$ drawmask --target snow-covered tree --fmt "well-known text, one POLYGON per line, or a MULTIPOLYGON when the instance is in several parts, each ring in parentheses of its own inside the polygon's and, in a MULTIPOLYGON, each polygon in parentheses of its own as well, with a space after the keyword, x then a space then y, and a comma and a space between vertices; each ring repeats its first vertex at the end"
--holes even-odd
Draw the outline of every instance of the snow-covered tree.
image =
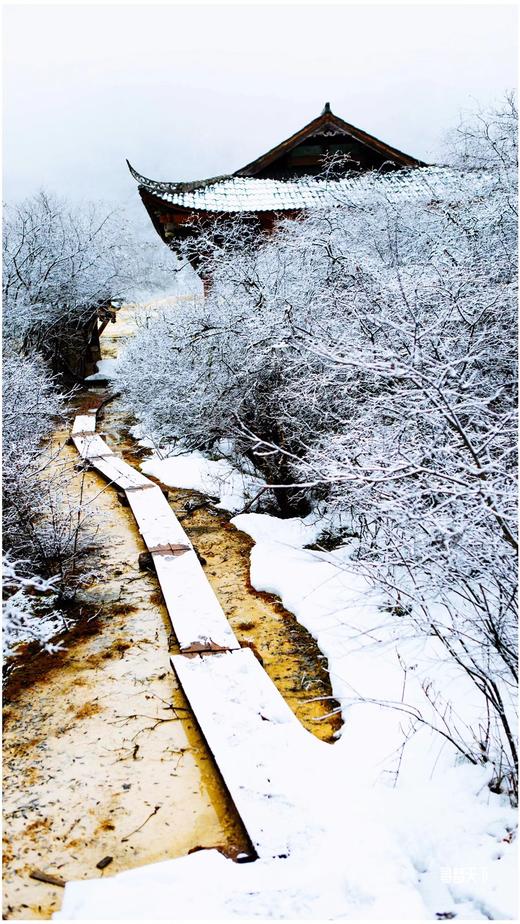
POLYGON ((514 734, 516 547, 515 389, 516 385, 516 113, 512 99, 500 111, 479 117, 460 133, 459 157, 451 166, 359 178, 357 192, 339 197, 336 206, 293 221, 280 221, 276 234, 262 239, 250 222, 238 221, 200 229, 196 242, 211 289, 204 303, 188 303, 141 332, 122 365, 121 381, 146 428, 169 441, 178 438, 191 447, 207 449, 226 436, 251 457, 272 486, 284 516, 320 503, 349 517, 351 533, 357 535, 357 563, 387 592, 392 608, 409 630, 437 636, 447 653, 471 679, 483 700, 481 727, 461 732, 451 729, 453 743, 470 759, 493 761, 497 784, 517 788, 517 755, 514 734))
POLYGON ((113 210, 99 203, 75 206, 44 191, 19 204, 7 205, 4 214, 3 265, 4 335, 16 350, 30 355, 36 351, 43 355, 54 372, 70 372, 69 356, 84 352, 92 335, 99 309, 116 299, 131 298, 138 292, 149 292, 172 284, 178 265, 172 253, 139 237, 133 224, 121 209, 113 210))

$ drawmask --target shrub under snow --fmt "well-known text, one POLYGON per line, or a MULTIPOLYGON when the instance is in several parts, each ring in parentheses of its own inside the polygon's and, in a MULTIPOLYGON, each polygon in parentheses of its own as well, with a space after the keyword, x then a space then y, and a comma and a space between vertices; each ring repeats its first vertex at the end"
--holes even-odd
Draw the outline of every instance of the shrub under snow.
POLYGON ((36 639, 46 643, 54 629, 63 627, 63 619, 52 607, 72 591, 76 580, 76 564, 83 549, 83 530, 85 511, 71 483, 79 478, 71 462, 64 458, 61 445, 51 439, 56 423, 64 413, 66 401, 39 356, 23 357, 10 353, 4 357, 3 436, 4 654, 9 654, 19 640, 36 639))

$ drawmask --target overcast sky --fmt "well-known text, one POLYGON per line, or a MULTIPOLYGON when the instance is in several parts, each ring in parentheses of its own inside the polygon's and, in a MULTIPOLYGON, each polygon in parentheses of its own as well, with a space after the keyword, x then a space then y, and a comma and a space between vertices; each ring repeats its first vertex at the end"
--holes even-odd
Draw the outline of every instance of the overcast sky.
POLYGON ((365 5, 161 5, 49 5, 4 7, 4 200, 28 194, 43 186, 67 195, 130 201, 135 195, 135 184, 126 170, 126 156, 140 172, 157 179, 182 180, 233 172, 297 130, 319 113, 327 99, 339 116, 404 151, 428 161, 437 159, 444 131, 457 123, 460 111, 491 103, 516 84, 516 11, 513 5, 365 5))

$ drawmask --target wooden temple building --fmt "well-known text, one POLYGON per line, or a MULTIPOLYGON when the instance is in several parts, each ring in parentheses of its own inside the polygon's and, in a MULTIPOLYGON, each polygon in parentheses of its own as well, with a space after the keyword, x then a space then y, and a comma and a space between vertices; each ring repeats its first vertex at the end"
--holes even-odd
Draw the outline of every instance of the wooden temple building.
POLYGON ((331 111, 327 102, 320 115, 280 144, 232 174, 191 182, 165 182, 149 179, 137 172, 127 160, 130 172, 137 182, 140 196, 155 228, 162 239, 174 249, 176 242, 196 233, 195 225, 205 218, 213 220, 239 213, 254 216, 262 229, 270 230, 279 214, 293 217, 309 209, 325 207, 337 198, 338 192, 355 190, 359 174, 396 172, 426 166, 423 162, 400 151, 346 122, 331 111))

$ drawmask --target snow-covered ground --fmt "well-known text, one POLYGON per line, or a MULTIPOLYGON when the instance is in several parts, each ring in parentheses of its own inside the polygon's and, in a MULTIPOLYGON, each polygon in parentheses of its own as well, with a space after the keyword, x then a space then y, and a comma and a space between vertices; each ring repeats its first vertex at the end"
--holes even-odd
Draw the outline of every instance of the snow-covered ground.
MULTIPOLYGON (((225 919, 232 918, 295 919, 381 919, 418 920, 454 917, 464 920, 516 918, 516 847, 512 835, 517 817, 505 798, 488 790, 489 771, 461 759, 452 745, 423 722, 410 734, 414 714, 436 724, 438 720, 423 689, 431 681, 453 704, 460 722, 474 721, 477 707, 470 683, 446 658, 436 639, 404 633, 404 623, 356 570, 349 544, 331 553, 309 549, 327 524, 318 516, 283 521, 264 514, 240 514, 231 522, 252 537, 251 578, 254 588, 276 594, 316 639, 328 662, 334 696, 340 702, 345 725, 335 745, 323 746, 306 795, 309 814, 320 819, 319 835, 305 837, 288 858, 238 865, 211 850, 101 879, 67 884, 60 919, 225 919)), ((236 511, 244 506, 244 479, 227 461, 211 461, 197 454, 144 463, 143 469, 169 485, 197 489, 221 498, 221 506, 236 511)))
POLYGON ((227 459, 210 460, 201 453, 194 452, 186 455, 175 455, 163 460, 153 459, 147 461, 141 466, 144 473, 157 477, 167 485, 194 490, 220 499, 216 507, 232 512, 243 508, 246 496, 252 496, 260 490, 264 484, 253 475, 238 471, 227 459))

